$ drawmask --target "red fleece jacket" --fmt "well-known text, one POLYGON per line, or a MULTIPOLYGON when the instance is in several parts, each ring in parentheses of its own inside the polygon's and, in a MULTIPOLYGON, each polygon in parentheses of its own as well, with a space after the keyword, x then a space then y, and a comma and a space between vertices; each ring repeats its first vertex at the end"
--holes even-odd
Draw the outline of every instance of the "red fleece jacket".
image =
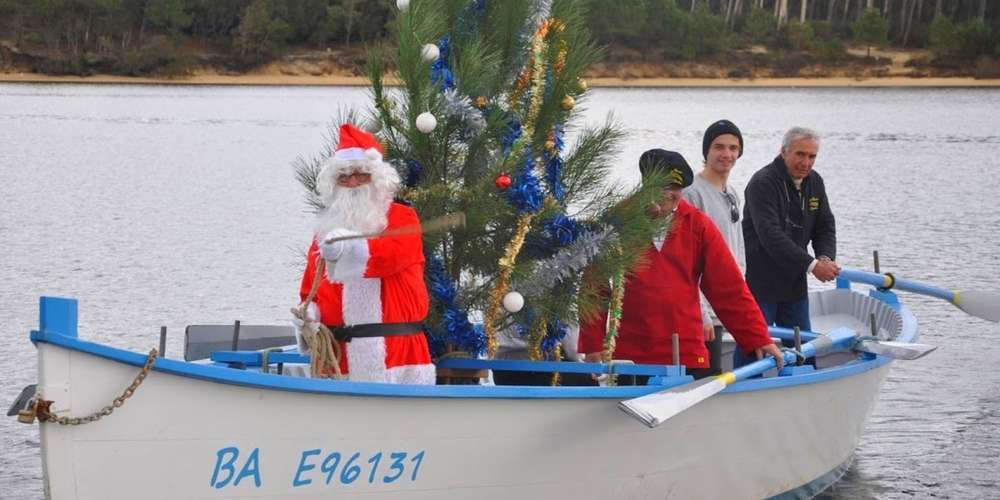
MULTIPOLYGON (((684 200, 680 200, 674 215, 673 228, 659 252, 651 242, 646 252, 648 267, 636 270, 626 281, 622 315, 614 358, 632 360, 637 363, 668 364, 672 362, 671 333, 679 334, 681 363, 690 368, 705 368, 709 366, 709 355, 704 342, 703 325, 699 300, 699 286, 723 324, 746 353, 772 342, 762 315, 726 243, 710 218, 684 200)), ((602 351, 608 315, 606 309, 597 319, 581 324, 579 351, 585 353, 602 351)))

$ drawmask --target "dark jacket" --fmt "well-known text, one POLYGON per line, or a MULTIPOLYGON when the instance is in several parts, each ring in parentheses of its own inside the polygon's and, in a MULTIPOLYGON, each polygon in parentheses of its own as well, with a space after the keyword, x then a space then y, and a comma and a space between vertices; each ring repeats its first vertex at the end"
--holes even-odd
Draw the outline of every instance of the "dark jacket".
POLYGON ((816 257, 825 256, 836 260, 836 238, 834 217, 829 205, 822 177, 814 170, 802 182, 800 191, 796 189, 782 158, 778 156, 773 162, 756 172, 746 186, 743 224, 747 269, 747 282, 756 299, 765 302, 782 302, 800 300, 807 295, 807 269, 814 258, 805 249, 811 240, 816 257))

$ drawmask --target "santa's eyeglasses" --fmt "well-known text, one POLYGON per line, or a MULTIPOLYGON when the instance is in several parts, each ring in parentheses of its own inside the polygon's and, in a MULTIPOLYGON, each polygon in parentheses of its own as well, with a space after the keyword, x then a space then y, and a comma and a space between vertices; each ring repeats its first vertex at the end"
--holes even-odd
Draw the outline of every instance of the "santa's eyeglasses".
POLYGON ((360 172, 356 171, 348 174, 342 174, 338 175, 337 180, 342 182, 354 178, 355 180, 363 182, 371 180, 372 173, 360 172))

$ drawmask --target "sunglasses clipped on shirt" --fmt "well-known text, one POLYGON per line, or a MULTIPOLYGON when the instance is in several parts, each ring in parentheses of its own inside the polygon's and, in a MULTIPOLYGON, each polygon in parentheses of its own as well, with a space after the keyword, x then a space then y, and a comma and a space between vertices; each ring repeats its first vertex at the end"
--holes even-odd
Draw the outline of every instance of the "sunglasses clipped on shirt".
POLYGON ((727 191, 722 193, 730 204, 730 212, 731 220, 734 224, 740 220, 740 216, 736 197, 732 194, 727 191))

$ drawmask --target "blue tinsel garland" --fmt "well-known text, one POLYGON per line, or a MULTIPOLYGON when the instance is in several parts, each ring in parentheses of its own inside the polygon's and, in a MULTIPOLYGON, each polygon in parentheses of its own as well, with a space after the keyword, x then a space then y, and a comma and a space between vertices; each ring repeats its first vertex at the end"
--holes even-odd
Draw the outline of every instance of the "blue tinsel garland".
POLYGON ((418 160, 410 159, 406 160, 407 172, 407 176, 405 182, 407 187, 413 188, 418 184, 423 172, 423 166, 418 160))
POLYGON ((558 342, 561 342, 567 333, 567 329, 565 324, 558 320, 557 320, 546 325, 546 333, 541 342, 540 348, 546 360, 555 359, 552 352, 558 342))
POLYGON ((442 325, 434 325, 427 329, 432 354, 436 357, 445 353, 449 344, 462 351, 468 352, 471 356, 478 356, 486 350, 486 338, 482 325, 474 325, 468 319, 468 314, 459 308, 455 302, 458 294, 455 285, 446 274, 442 260, 434 255, 427 259, 427 275, 429 283, 429 291, 436 301, 442 312, 442 325))
POLYGON ((549 236, 556 241, 558 247, 564 247, 572 243, 577 240, 584 228, 580 223, 563 214, 559 214, 547 221, 544 227, 549 236))
POLYGON ((555 153, 551 154, 547 149, 544 153, 544 159, 546 162, 546 180, 550 192, 557 201, 563 201, 566 195, 564 187, 561 178, 562 160, 560 154, 564 147, 563 132, 564 132, 562 124, 557 123, 554 130, 555 153))
POLYGON ((506 194, 509 203, 520 213, 532 213, 540 210, 544 201, 544 197, 539 180, 535 176, 533 172, 533 161, 531 157, 530 152, 526 152, 524 164, 514 178, 511 187, 507 189, 506 194))
POLYGON ((449 58, 450 48, 450 39, 448 35, 444 35, 439 41, 437 45, 439 50, 439 58, 430 66, 430 76, 431 82, 440 86, 440 90, 444 91, 455 87, 454 77, 450 68, 449 58))

